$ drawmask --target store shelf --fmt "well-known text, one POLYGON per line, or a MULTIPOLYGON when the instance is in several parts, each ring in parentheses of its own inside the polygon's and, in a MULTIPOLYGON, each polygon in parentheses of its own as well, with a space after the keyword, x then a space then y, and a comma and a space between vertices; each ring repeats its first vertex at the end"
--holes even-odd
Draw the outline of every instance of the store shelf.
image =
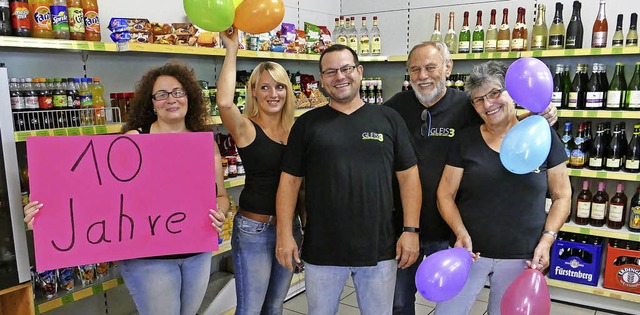
MULTIPOLYGON (((221 120, 220 116, 210 116, 207 120, 207 124, 220 125, 222 124, 222 120, 221 120)), ((315 108, 304 108, 302 109, 296 109, 294 113, 294 117, 299 117, 303 114, 315 108)))
POLYGON ((585 169, 568 169, 569 176, 589 178, 606 179, 612 180, 635 181, 640 181, 640 173, 629 173, 621 172, 601 171, 597 171, 585 169))
POLYGON ((640 295, 632 293, 627 292, 608 289, 602 287, 603 278, 601 278, 597 287, 553 279, 547 277, 546 281, 549 286, 570 290, 575 291, 597 295, 631 302, 640 303, 640 295))
MULTIPOLYGON (((452 53, 450 58, 453 60, 472 60, 495 59, 516 59, 520 57, 520 52, 486 52, 484 53, 468 53, 464 54, 452 53)), ((406 62, 408 57, 409 56, 403 55, 397 56, 389 56, 388 59, 389 62, 406 62)))
POLYGON ((80 289, 74 292, 66 293, 59 293, 62 291, 58 291, 60 296, 48 301, 36 305, 36 313, 39 314, 43 313, 73 302, 93 295, 100 294, 105 291, 118 286, 124 283, 122 277, 118 277, 80 289))
POLYGON ((358 56, 359 63, 360 62, 384 62, 389 60, 389 57, 387 56, 358 56))
POLYGON ((116 52, 117 49, 115 44, 100 42, 52 39, 43 39, 26 37, 4 36, 0 36, 0 47, 30 48, 51 49, 67 50, 90 51, 95 51, 116 52))
POLYGON ((26 141, 26 136, 64 136, 87 135, 110 134, 115 133, 119 133, 122 128, 122 123, 113 123, 115 124, 93 126, 81 127, 76 127, 52 129, 48 129, 33 131, 22 131, 14 133, 14 140, 17 142, 22 142, 26 141))
POLYGON ((606 226, 602 227, 595 227, 587 225, 578 225, 572 222, 568 223, 565 223, 560 231, 567 232, 587 235, 627 240, 636 241, 636 242, 640 241, 640 233, 630 232, 626 226, 619 230, 615 230, 607 228, 606 226))
MULTIPOLYGON (((599 119, 597 118, 620 119, 640 119, 640 111, 623 111, 601 110, 579 110, 560 109, 558 112, 558 117, 567 118, 592 118, 599 119)), ((525 109, 517 109, 517 115, 529 113, 529 111, 525 109)))
POLYGON ((640 47, 608 47, 606 48, 592 48, 576 49, 554 50, 547 50, 525 51, 521 52, 521 57, 554 57, 577 56, 587 56, 610 55, 640 54, 640 47))
POLYGON ((243 186, 245 183, 245 176, 238 176, 240 177, 230 178, 225 180, 224 183, 225 188, 230 188, 234 187, 243 186))
POLYGON ((218 251, 212 252, 212 256, 215 256, 220 255, 227 252, 231 250, 231 242, 229 241, 227 241, 220 244, 219 245, 218 251))

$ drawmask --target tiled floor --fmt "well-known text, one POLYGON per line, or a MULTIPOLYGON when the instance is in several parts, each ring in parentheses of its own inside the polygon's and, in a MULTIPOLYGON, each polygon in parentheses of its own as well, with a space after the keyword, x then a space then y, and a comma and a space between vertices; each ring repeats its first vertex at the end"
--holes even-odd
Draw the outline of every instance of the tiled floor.
MULTIPOLYGON (((357 304, 355 290, 350 278, 342 293, 338 315, 360 315, 357 304)), ((587 309, 559 303, 552 302, 551 309, 551 315, 614 315, 609 313, 587 309)), ((307 314, 308 310, 306 294, 302 293, 285 303, 283 315, 294 315, 307 314)), ((489 290, 485 288, 479 296, 471 311, 470 315, 482 315, 486 313, 489 290)), ((425 299, 417 293, 416 310, 416 314, 423 315, 432 314, 435 304, 425 299)))

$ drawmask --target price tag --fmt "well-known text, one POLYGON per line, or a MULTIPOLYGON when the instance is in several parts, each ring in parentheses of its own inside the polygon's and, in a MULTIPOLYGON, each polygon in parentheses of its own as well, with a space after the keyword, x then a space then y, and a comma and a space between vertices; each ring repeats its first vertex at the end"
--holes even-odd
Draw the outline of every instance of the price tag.
POLYGON ((598 112, 594 111, 586 111, 585 114, 586 112, 586 117, 591 118, 596 118, 598 116, 598 112))
POLYGON ((584 234, 589 235, 590 233, 590 229, 588 228, 580 228, 579 230, 579 234, 584 234))
POLYGON ((31 135, 31 132, 25 131, 27 132, 19 132, 15 133, 16 142, 22 142, 26 141, 26 137, 31 135))
POLYGON ((635 241, 637 241, 635 242, 640 241, 640 234, 629 234, 628 236, 629 240, 635 241))
POLYGON ((614 111, 616 112, 611 112, 611 117, 614 118, 621 118, 623 117, 623 113, 618 111, 614 111))
POLYGON ((599 55, 603 54, 603 49, 601 48, 592 48, 589 53, 589 55, 599 55))
POLYGON ((59 42, 59 48, 61 49, 65 49, 70 50, 75 48, 72 42, 66 41, 61 41, 63 42, 59 42))
POLYGON ((95 130, 96 134, 107 134, 108 132, 107 126, 102 125, 100 126, 95 126, 95 130))
POLYGON ((506 53, 508 58, 514 59, 519 57, 519 53, 517 52, 509 52, 507 53, 506 53))
POLYGON ((78 128, 69 128, 68 127, 67 132, 69 136, 74 136, 81 135, 80 129, 78 128))
POLYGON ((94 50, 99 51, 105 51, 106 49, 105 43, 101 42, 92 42, 93 48, 94 50))
POLYGON ((534 57, 539 57, 543 56, 543 51, 541 50, 534 50, 536 51, 532 51, 533 58, 534 57))
POLYGON ((48 136, 50 135, 49 130, 40 130, 36 131, 36 136, 48 136))
POLYGON ((567 56, 574 56, 575 54, 576 49, 567 49, 564 51, 564 55, 567 56))
POLYGON ((61 299, 63 305, 68 304, 74 302, 73 294, 70 294, 63 296, 61 299))
POLYGON ((607 172, 599 171, 597 173, 596 171, 596 176, 594 177, 599 178, 607 178, 608 176, 607 177, 607 172))
POLYGON ((489 53, 480 53, 480 58, 483 59, 489 59, 489 53))
POLYGON ((88 42, 84 41, 80 41, 78 42, 77 43, 77 48, 80 50, 90 50, 88 42))
POLYGON ((103 285, 96 285, 92 287, 92 293, 95 294, 93 295, 98 294, 104 291, 103 287, 101 286, 103 285))
POLYGON ((53 130, 53 135, 56 136, 66 136, 67 134, 67 133, 66 129, 57 129, 53 130))
POLYGON ((94 135, 95 133, 95 131, 93 127, 82 127, 81 131, 82 133, 82 135, 94 135))

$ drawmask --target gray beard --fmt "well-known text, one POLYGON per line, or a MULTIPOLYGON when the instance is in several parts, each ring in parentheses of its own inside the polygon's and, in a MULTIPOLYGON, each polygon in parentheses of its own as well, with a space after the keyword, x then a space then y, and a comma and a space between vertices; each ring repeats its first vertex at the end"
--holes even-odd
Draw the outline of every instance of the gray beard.
POLYGON ((411 82, 412 87, 416 96, 420 102, 424 105, 431 104, 431 105, 438 101, 440 97, 444 94, 446 87, 444 82, 440 82, 435 85, 435 90, 431 93, 420 93, 418 88, 411 82))

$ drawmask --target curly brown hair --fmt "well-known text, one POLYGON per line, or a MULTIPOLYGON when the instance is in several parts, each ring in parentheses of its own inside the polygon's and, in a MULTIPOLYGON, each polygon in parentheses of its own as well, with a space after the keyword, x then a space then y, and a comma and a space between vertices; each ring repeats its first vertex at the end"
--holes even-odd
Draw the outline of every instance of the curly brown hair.
POLYGON ((136 85, 135 95, 131 102, 131 108, 127 120, 122 128, 122 133, 132 130, 136 130, 140 128, 148 128, 151 124, 157 120, 157 115, 153 112, 152 90, 157 78, 161 76, 169 76, 173 77, 179 81, 185 90, 188 98, 188 107, 185 119, 185 124, 187 129, 194 132, 201 131, 211 131, 210 127, 206 125, 206 116, 208 115, 199 84, 195 79, 195 73, 193 69, 177 61, 171 61, 161 66, 152 69, 145 73, 136 85))

